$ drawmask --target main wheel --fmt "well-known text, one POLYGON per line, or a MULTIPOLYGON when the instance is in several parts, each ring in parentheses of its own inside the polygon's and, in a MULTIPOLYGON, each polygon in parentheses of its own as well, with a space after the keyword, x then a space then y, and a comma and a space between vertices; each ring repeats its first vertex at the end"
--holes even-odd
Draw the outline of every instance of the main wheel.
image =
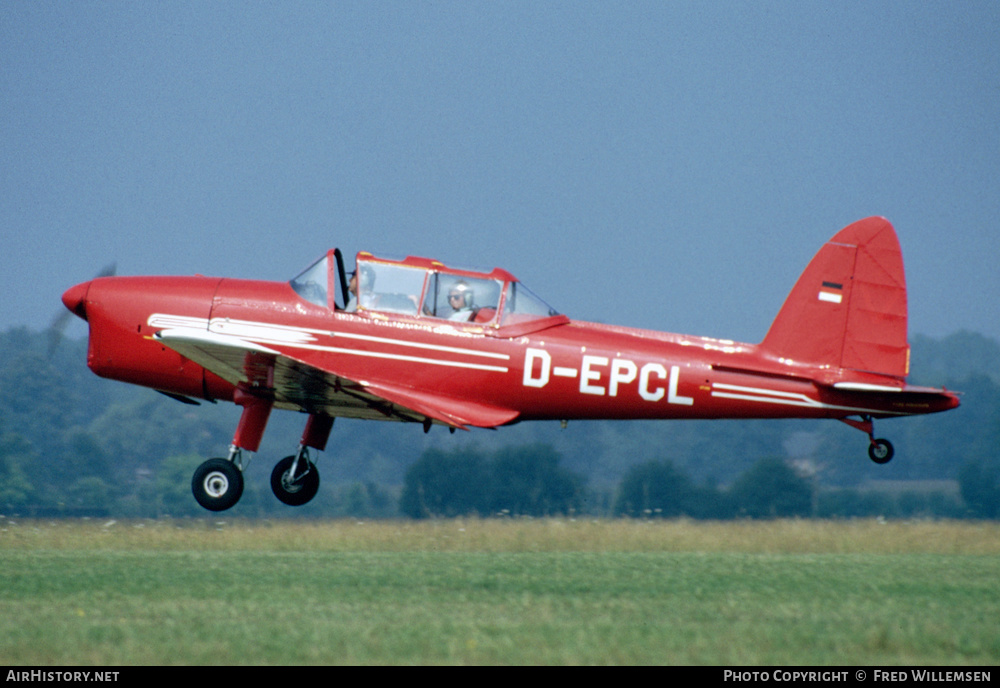
POLYGON ((206 461, 199 466, 194 473, 192 480, 192 490, 195 498, 202 507, 211 511, 223 511, 235 505, 241 497, 244 485, 242 473, 232 462, 221 458, 214 458, 206 461))
POLYGON ((869 456, 872 461, 878 464, 884 464, 890 461, 894 455, 894 450, 893 446, 888 440, 882 439, 874 439, 869 446, 868 451, 869 456))
POLYGON ((314 464, 304 457, 299 462, 297 469, 298 476, 291 476, 291 469, 295 459, 295 456, 288 456, 278 462, 272 472, 271 479, 272 490, 277 498, 287 505, 296 506, 304 505, 312 499, 318 492, 320 481, 318 470, 314 464))

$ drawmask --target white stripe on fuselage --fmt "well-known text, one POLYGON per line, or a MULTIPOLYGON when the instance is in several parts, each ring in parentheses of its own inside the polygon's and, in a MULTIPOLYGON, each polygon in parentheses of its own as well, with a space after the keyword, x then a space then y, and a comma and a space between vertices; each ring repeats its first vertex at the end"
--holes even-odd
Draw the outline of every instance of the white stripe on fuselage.
POLYGON ((224 318, 208 319, 157 313, 150 316, 147 323, 152 327, 198 329, 237 340, 265 344, 278 344, 301 349, 364 357, 411 362, 467 369, 506 373, 509 369, 505 366, 466 362, 443 358, 437 358, 323 345, 318 343, 318 337, 340 338, 428 351, 508 361, 509 355, 499 353, 368 335, 330 331, 224 318))
POLYGON ((849 411, 853 413, 890 413, 894 415, 907 415, 902 413, 876 409, 859 408, 827 404, 812 398, 804 394, 720 383, 713 383, 711 393, 712 397, 800 407, 849 411))

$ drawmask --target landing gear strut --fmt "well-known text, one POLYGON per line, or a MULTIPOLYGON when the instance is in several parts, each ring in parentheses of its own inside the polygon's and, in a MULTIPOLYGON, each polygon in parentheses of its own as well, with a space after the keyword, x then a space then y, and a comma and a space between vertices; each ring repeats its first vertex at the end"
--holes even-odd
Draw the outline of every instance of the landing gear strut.
POLYGON ((844 418, 838 419, 846 424, 864 432, 868 435, 870 442, 868 449, 868 454, 870 459, 877 464, 886 464, 894 457, 894 449, 892 444, 888 440, 874 437, 873 418, 869 415, 864 415, 860 421, 844 418))
MULTIPOLYGON (((237 388, 233 401, 244 408, 232 442, 228 459, 214 458, 204 462, 196 470, 192 479, 192 491, 198 504, 211 511, 221 511, 233 507, 241 497, 244 486, 243 471, 245 467, 242 451, 257 452, 273 404, 271 400, 251 394, 242 388, 237 388)), ((333 423, 333 417, 311 414, 303 432, 298 452, 279 461, 272 472, 271 479, 272 490, 279 501, 292 506, 300 506, 310 501, 317 493, 319 486, 319 473, 309 455, 309 449, 324 451, 333 423)))
POLYGON ((233 401, 243 409, 230 449, 228 459, 216 458, 205 461, 195 471, 192 480, 192 491, 197 502, 203 507, 211 511, 222 511, 233 507, 241 497, 244 486, 243 471, 245 467, 242 451, 257 452, 273 403, 269 400, 249 394, 242 389, 236 389, 233 401))

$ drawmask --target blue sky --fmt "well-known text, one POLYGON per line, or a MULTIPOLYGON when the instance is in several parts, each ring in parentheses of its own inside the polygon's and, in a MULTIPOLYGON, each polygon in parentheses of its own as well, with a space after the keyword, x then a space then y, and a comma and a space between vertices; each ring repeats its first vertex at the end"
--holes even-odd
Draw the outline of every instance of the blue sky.
POLYGON ((574 318, 758 342, 810 256, 841 227, 870 214, 889 217, 901 238, 909 287, 911 332, 940 337, 965 328, 1000 339, 1000 49, 1000 4, 993 2, 408 2, 60 2, 11 0, 0 5, 0 227, 5 248, 0 326, 44 329, 59 309, 61 291, 116 261, 119 274, 204 274, 282 280, 292 277, 328 248, 429 256, 460 265, 507 268, 553 305, 574 318))

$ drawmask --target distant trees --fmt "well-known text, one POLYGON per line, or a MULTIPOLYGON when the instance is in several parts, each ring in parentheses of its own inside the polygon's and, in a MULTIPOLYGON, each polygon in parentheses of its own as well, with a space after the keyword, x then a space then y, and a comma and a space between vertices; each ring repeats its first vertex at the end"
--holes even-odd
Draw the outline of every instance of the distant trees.
POLYGON ((739 477, 729 490, 729 498, 736 511, 736 515, 755 518, 805 517, 811 515, 813 491, 813 487, 806 479, 799 476, 785 461, 775 458, 764 458, 739 477))
POLYGON ((400 512, 413 518, 444 517, 476 514, 483 516, 498 514, 541 516, 572 513, 579 510, 582 499, 583 479, 560 467, 558 454, 546 444, 503 448, 491 456, 472 450, 443 451, 434 449, 426 451, 406 474, 400 502, 400 512))
POLYGON ((694 518, 730 518, 735 517, 770 518, 811 515, 813 487, 781 459, 764 458, 747 471, 728 489, 695 486, 687 476, 678 472, 670 462, 652 461, 637 465, 628 471, 620 485, 614 509, 616 514, 634 517, 667 517, 686 516, 694 518))
POLYGON ((6 512, 17 511, 22 509, 33 501, 35 494, 35 489, 28 477, 26 467, 36 463, 37 459, 28 442, 18 435, 0 433, 0 509, 6 512))
POLYGON ((995 518, 1000 517, 1000 482, 996 471, 991 471, 982 461, 969 461, 959 471, 958 478, 962 498, 969 510, 969 514, 977 518, 995 518))
POLYGON ((500 450, 487 461, 489 490, 487 503, 489 513, 508 513, 514 515, 525 515, 540 516, 571 513, 580 511, 585 479, 559 466, 561 457, 551 446, 545 445, 508 446, 500 450))
MULTIPOLYGON (((426 451, 407 473, 400 501, 400 512, 412 518, 445 517, 472 515, 487 516, 501 514, 532 516, 579 513, 584 503, 584 480, 559 467, 559 455, 546 444, 504 448, 491 456, 475 450, 442 451, 435 449, 426 451)), ((773 518, 810 516, 813 506, 813 485, 781 459, 760 460, 728 489, 696 485, 670 462, 653 460, 639 464, 628 471, 619 486, 613 508, 613 514, 638 518, 666 518, 684 516, 695 518, 773 518)))
POLYGON ((635 466, 627 472, 620 485, 614 508, 615 514, 633 517, 670 517, 693 514, 703 509, 698 503, 697 492, 689 477, 678 472, 670 462, 658 461, 650 461, 635 466))
POLYGON ((451 451, 447 452, 436 449, 426 450, 405 474, 403 490, 400 500, 400 511, 411 518, 450 517, 486 513, 485 499, 487 475, 484 456, 478 452, 451 451))

